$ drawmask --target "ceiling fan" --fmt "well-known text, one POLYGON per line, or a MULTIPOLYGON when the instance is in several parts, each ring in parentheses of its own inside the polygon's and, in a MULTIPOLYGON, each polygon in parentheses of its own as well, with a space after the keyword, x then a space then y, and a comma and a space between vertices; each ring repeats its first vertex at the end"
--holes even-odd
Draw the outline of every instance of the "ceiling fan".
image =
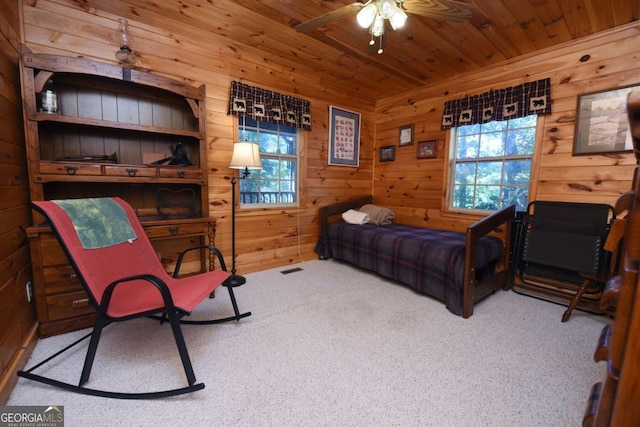
POLYGON ((383 36, 387 19, 394 30, 403 26, 407 18, 407 13, 419 15, 439 20, 462 22, 472 17, 476 10, 474 5, 452 0, 369 0, 365 2, 355 2, 310 20, 295 27, 296 31, 303 33, 309 33, 338 19, 357 13, 356 17, 359 25, 364 28, 368 28, 371 36, 369 45, 374 47, 376 37, 379 43, 378 55, 383 52, 383 36))

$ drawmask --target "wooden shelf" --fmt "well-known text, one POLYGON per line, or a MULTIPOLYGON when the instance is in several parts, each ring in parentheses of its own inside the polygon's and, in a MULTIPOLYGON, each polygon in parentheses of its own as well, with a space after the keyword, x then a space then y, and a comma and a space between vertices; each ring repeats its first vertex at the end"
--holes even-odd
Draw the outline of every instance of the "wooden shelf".
POLYGON ((64 123, 110 129, 117 129, 135 131, 156 134, 171 135, 189 137, 200 139, 204 136, 198 131, 192 131, 162 127, 142 125, 138 124, 106 120, 69 116, 58 114, 54 114, 38 112, 30 115, 30 119, 37 122, 42 121, 46 121, 64 123))

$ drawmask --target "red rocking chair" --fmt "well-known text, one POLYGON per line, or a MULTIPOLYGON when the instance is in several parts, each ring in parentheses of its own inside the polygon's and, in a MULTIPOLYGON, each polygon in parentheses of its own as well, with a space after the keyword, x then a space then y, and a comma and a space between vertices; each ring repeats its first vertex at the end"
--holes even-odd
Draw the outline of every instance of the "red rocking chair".
POLYGON ((173 396, 203 389, 204 383, 197 383, 180 324, 212 324, 240 319, 249 316, 250 312, 240 314, 232 288, 237 283, 227 271, 223 257, 219 250, 212 246, 204 246, 199 248, 212 251, 219 261, 220 269, 182 278, 178 277, 184 253, 178 259, 173 277, 166 273, 132 207, 119 198, 95 198, 32 202, 35 208, 47 217, 51 226, 97 312, 96 321, 92 332, 27 370, 17 372, 18 376, 79 393, 103 397, 130 399, 146 399, 173 396), (83 386, 88 382, 103 327, 113 323, 141 317, 148 317, 170 323, 188 382, 186 387, 168 390, 142 393, 126 393, 92 389, 83 386), (91 336, 78 386, 32 373, 37 369, 91 336), (227 286, 235 315, 226 318, 210 320, 182 320, 183 316, 188 316, 197 305, 212 294, 220 285, 227 286))

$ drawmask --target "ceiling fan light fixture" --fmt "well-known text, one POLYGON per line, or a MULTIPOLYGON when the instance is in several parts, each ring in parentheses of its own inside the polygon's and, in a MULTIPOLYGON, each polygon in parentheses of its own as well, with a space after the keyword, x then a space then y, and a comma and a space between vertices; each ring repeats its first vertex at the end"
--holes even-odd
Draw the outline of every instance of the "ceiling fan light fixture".
POLYGON ((398 7, 396 13, 392 15, 389 19, 390 24, 393 30, 396 30, 404 26, 405 23, 408 17, 406 13, 401 9, 399 8, 398 7))
POLYGON ((377 13, 377 8, 376 3, 371 2, 362 8, 358 13, 356 17, 358 24, 363 28, 369 28, 373 23, 377 13))
POLYGON ((383 33, 384 35, 384 25, 385 21, 384 20, 380 14, 376 14, 373 23, 370 28, 370 32, 374 37, 378 37, 382 36, 383 33))
POLYGON ((379 14, 385 19, 389 19, 396 13, 399 8, 395 5, 395 0, 382 0, 378 2, 379 14))

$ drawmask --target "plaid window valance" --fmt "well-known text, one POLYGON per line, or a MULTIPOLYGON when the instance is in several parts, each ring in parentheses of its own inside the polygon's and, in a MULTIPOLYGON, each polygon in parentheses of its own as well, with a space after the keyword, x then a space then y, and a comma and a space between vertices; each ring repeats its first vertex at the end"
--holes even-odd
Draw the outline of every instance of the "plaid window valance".
POLYGON ((441 126, 442 130, 459 126, 483 123, 490 121, 524 117, 533 114, 551 114, 550 89, 550 78, 545 78, 537 81, 524 83, 516 86, 490 91, 480 95, 468 96, 455 100, 446 101, 441 126))
POLYGON ((310 101, 301 99, 256 87, 247 85, 233 80, 231 84, 228 114, 241 115, 249 119, 300 128, 307 130, 311 130, 311 118, 310 101))

